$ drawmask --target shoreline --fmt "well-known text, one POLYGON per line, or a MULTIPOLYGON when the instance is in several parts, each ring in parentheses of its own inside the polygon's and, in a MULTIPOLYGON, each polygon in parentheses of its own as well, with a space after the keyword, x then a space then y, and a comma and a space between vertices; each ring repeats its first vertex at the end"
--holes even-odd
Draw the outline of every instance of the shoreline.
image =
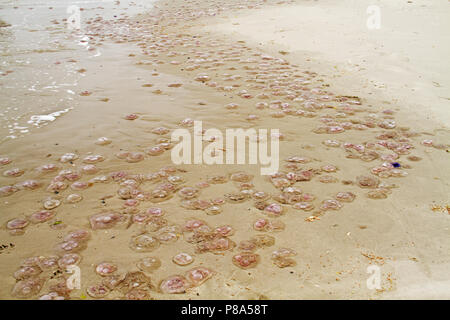
MULTIPOLYGON (((142 226, 134 224, 125 229, 91 230, 87 219, 93 214, 106 211, 123 212, 124 199, 117 196, 118 186, 115 182, 95 183, 89 189, 79 192, 85 198, 77 204, 67 204, 64 200, 70 189, 57 196, 63 203, 56 211, 62 228, 51 228, 54 221, 28 226, 23 236, 11 236, 4 227, 0 232, 3 238, 14 243, 16 248, 3 251, 0 255, 1 298, 8 298, 15 281, 12 275, 23 259, 32 255, 52 255, 54 245, 73 229, 82 228, 91 231, 91 239, 82 253, 82 289, 72 293, 70 298, 87 299, 86 288, 100 279, 93 270, 100 261, 111 261, 118 265, 120 272, 136 271, 136 262, 143 256, 159 256, 164 267, 148 274, 156 288, 149 295, 156 299, 317 299, 445 298, 450 294, 447 290, 449 258, 445 242, 448 232, 448 214, 430 211, 431 203, 445 205, 450 175, 441 169, 448 167, 445 150, 432 149, 419 143, 430 135, 409 138, 415 147, 412 154, 422 157, 421 162, 411 162, 402 154, 400 161, 409 173, 409 177, 393 177, 382 181, 397 185, 384 201, 368 199, 365 190, 344 182, 368 173, 381 159, 369 162, 345 158, 345 150, 323 147, 323 140, 334 138, 355 143, 369 142, 385 130, 377 127, 359 131, 349 130, 339 135, 313 133, 322 119, 339 108, 320 108, 314 118, 298 117, 287 113, 280 118, 272 114, 281 108, 254 109, 256 102, 282 100, 300 109, 302 104, 281 96, 271 96, 269 100, 242 97, 237 93, 246 88, 254 97, 265 90, 268 95, 276 89, 266 90, 266 84, 282 85, 307 78, 307 89, 330 83, 320 88, 336 95, 348 94, 362 98, 361 113, 346 115, 357 123, 366 121, 362 115, 374 111, 386 120, 395 117, 380 112, 392 106, 375 104, 358 90, 341 91, 345 84, 333 87, 337 74, 327 75, 330 66, 323 62, 318 75, 306 72, 300 64, 305 55, 280 55, 272 48, 255 46, 241 35, 236 36, 222 30, 219 35, 205 33, 201 25, 217 17, 196 19, 196 14, 208 12, 209 2, 201 2, 202 7, 180 8, 178 2, 165 9, 167 1, 159 1, 151 14, 133 17, 130 21, 149 21, 149 29, 135 27, 125 38, 103 36, 99 42, 105 49, 102 62, 80 61, 87 70, 78 91, 90 90, 91 95, 79 97, 79 107, 38 133, 24 137, 19 145, 12 141, 2 144, 2 153, 15 159, 6 169, 15 166, 28 168, 23 177, 15 178, 0 177, 1 185, 33 178, 43 180, 44 188, 34 191, 23 190, 2 199, 2 211, 6 212, 1 223, 19 215, 29 215, 50 194, 45 191, 51 176, 39 176, 31 169, 48 162, 57 164, 59 169, 80 170, 84 156, 101 154, 106 160, 98 163, 100 172, 91 176, 83 174, 82 181, 124 170, 137 174, 157 172, 170 164, 170 150, 158 156, 146 156, 142 162, 128 163, 115 155, 122 150, 143 152, 169 135, 155 135, 153 129, 163 126, 173 130, 186 118, 203 120, 206 127, 280 128, 285 138, 281 141, 280 171, 286 171, 286 158, 295 155, 312 159, 300 167, 313 170, 317 175, 312 181, 296 183, 296 187, 316 196, 313 212, 303 212, 286 205, 285 215, 275 218, 286 225, 282 232, 264 233, 275 238, 275 246, 258 249, 262 261, 254 268, 245 270, 234 266, 230 259, 238 252, 237 248, 219 254, 195 252, 185 233, 181 232, 175 243, 163 244, 155 251, 145 254, 133 252, 129 247, 130 239, 141 232, 142 226), (182 274, 192 266, 205 266, 215 271, 214 276, 202 285, 180 295, 161 293, 157 288, 160 281, 174 274, 182 274), (319 209, 321 202, 344 190, 357 194, 355 202, 345 204, 339 211, 319 209), (271 253, 279 247, 294 248, 296 265, 285 268, 277 268, 270 259, 271 253), (378 265, 382 271, 382 290, 375 292, 365 288, 369 265, 378 265), (195 256, 195 263, 188 267, 180 267, 172 262, 172 257, 181 250, 195 256), (165 14, 177 9, 184 13, 178 22, 161 19, 160 24, 150 25, 160 9, 165 14), (331 174, 338 180, 330 184, 318 181, 327 174, 319 169, 325 165, 337 166, 337 172, 331 174), (57 159, 66 152, 74 152, 81 157, 72 164, 60 164, 57 159), (210 87, 194 79, 205 72, 218 85, 210 87), (104 135, 113 142, 102 146, 94 143, 104 135), (130 112, 139 116, 134 122, 123 119, 130 112), (224 108, 229 102, 239 104, 237 110, 224 108), (256 122, 246 118, 250 114, 258 114, 256 122), (425 293, 415 290, 430 283, 425 293), (412 187, 415 180, 422 188, 412 187), (307 221, 311 215, 319 219, 307 221)), ((205 220, 210 226, 231 225, 236 231, 230 238, 237 244, 258 233, 251 227, 255 219, 266 217, 250 202, 224 204, 222 213, 210 216, 201 210, 188 210, 180 206, 180 198, 175 195, 163 202, 141 201, 137 208, 138 213, 152 206, 161 206, 170 225, 182 226, 188 218, 205 220)), ((218 174, 229 175, 236 171, 244 171, 254 176, 255 189, 267 191, 275 197, 281 192, 258 174, 259 168, 249 166, 202 166, 183 166, 172 174, 183 177, 183 185, 192 186, 218 174)), ((237 184, 231 182, 202 189, 200 199, 212 199, 236 191, 237 184)), ((411 123, 414 118, 403 118, 404 110, 400 108, 393 113, 402 127, 411 123)), ((150 193, 165 177, 160 182, 142 182, 138 189, 150 193)), ((443 144, 449 136, 445 127, 433 138, 443 144)), ((253 11, 289 10, 289 6, 264 7, 253 11)), ((107 298, 124 298, 115 291, 107 298)), ((422 129, 429 131, 436 124, 431 122, 422 129)), ((242 19, 253 21, 244 9, 242 19)), ((362 81, 350 78, 356 88, 362 81)))

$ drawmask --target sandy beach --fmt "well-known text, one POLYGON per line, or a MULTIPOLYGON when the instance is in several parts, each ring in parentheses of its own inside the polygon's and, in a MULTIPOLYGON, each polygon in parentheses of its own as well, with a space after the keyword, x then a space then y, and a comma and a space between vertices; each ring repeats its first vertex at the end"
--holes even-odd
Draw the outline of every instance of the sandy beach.
MULTIPOLYGON (((449 210, 450 66, 449 1, 300 1, 162 1, 80 2, 80 29, 67 28, 70 2, 60 4, 1 1, 0 8, 2 52, 0 122, 0 299, 423 299, 450 299, 450 214, 449 210), (176 144, 170 137, 176 129, 186 129, 206 144, 218 138, 195 130, 194 121, 201 121, 204 129, 279 129, 279 168, 274 175, 262 176, 260 164, 174 164, 172 151, 176 144), (375 5, 380 9, 380 29, 369 29, 367 7, 375 5), (71 289, 68 282, 77 270, 79 285, 71 289)), ((214 150, 213 154, 232 152, 225 146, 214 150)))

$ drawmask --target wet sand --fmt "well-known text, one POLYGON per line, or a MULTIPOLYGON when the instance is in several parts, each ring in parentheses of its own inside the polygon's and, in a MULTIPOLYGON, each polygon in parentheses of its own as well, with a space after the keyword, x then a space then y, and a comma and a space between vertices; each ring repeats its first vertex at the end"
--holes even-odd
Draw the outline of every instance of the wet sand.
MULTIPOLYGON (((7 139, 0 146, 0 155, 13 160, 2 167, 2 172, 17 167, 26 171, 19 177, 0 177, 1 187, 33 179, 43 184, 35 190, 21 190, 2 198, 0 268, 0 298, 17 298, 10 294, 17 281, 13 275, 24 259, 34 256, 55 256, 55 247, 71 231, 84 228, 92 234, 81 254, 81 288, 65 294, 68 299, 92 299, 86 290, 101 280, 94 267, 105 261, 117 264, 117 274, 138 271, 136 263, 144 257, 159 257, 162 267, 146 274, 151 280, 152 288, 143 283, 141 295, 157 299, 320 299, 449 298, 448 204, 448 126, 442 104, 421 107, 434 116, 427 120, 411 108, 405 91, 378 89, 364 84, 371 68, 359 73, 348 70, 333 71, 328 59, 313 52, 277 52, 295 50, 292 38, 288 40, 294 50, 281 43, 258 47, 259 36, 251 32, 229 34, 230 23, 253 24, 269 14, 284 16, 285 12, 304 3, 247 2, 244 8, 239 1, 216 2, 159 2, 149 13, 116 20, 112 23, 91 20, 82 30, 101 51, 101 59, 89 59, 77 53, 76 66, 85 70, 73 89, 73 102, 66 104, 71 110, 48 125, 16 139, 7 139), (162 126, 174 131, 185 118, 203 120, 203 128, 278 128, 284 136, 280 144, 280 170, 284 181, 261 176, 257 165, 181 165, 173 172, 160 169, 172 165, 169 149, 157 156, 146 155, 143 161, 131 163, 117 157, 119 151, 144 152, 161 142, 160 138, 170 138, 170 131, 160 136, 151 131, 162 126), (281 181, 315 196, 311 212, 295 209, 293 203, 283 203, 284 211, 280 217, 268 217, 249 196, 239 203, 224 203, 220 214, 210 216, 203 210, 190 210, 181 206, 182 198, 175 192, 159 203, 148 194, 175 176, 183 177, 182 186, 193 186, 217 175, 229 175, 238 170, 254 176, 252 189, 273 195, 266 204, 289 201, 288 193, 273 185, 281 181), (237 246, 221 252, 200 252, 183 227, 191 219, 203 219, 211 228, 231 225, 235 232, 229 237, 236 245, 257 235, 266 234, 274 237, 276 244, 256 249, 261 261, 253 268, 240 269, 231 260, 240 251, 237 246), (119 225, 113 228, 92 230, 88 217, 98 213, 112 211, 131 219, 151 207, 161 207, 168 226, 175 226, 176 242, 161 243, 154 251, 143 253, 130 249, 130 239, 145 231, 155 237, 160 236, 162 230, 154 231, 152 224, 119 225), (93 182, 87 190, 75 191, 70 186, 57 194, 46 189, 62 169, 80 172, 85 156, 99 154, 106 160, 97 163, 98 174, 81 174, 80 182, 124 170, 137 185, 137 210, 124 208, 127 196, 118 193, 127 178, 117 181, 93 182), (161 292, 159 285, 162 280, 200 266, 214 270, 213 277, 179 295, 161 292), (49 197, 62 200, 54 218, 46 222, 28 225, 23 235, 13 235, 5 226, 10 219, 25 217, 43 209, 43 201, 49 197), (338 211, 321 209, 323 200, 334 198, 338 192, 351 192, 357 197, 351 202, 342 202, 338 211), (270 257, 279 248, 295 249, 294 264, 280 269, 270 257), (284 222, 285 228, 278 232, 255 231, 252 223, 261 218, 284 222), (381 273, 381 290, 369 290, 366 285, 369 265, 379 265, 381 273), (386 162, 401 164, 397 171, 388 167, 389 177, 376 177, 370 170, 386 162), (360 188, 356 178, 362 175, 379 179, 379 189, 360 188), (194 263, 179 267, 171 258, 181 251, 194 256, 194 263), (45 174, 36 172, 35 168, 50 163, 59 166, 56 171, 45 174), (311 181, 293 181, 290 173, 309 172, 311 181), (71 193, 82 194, 83 200, 72 205, 64 200, 71 193), (80 158, 64 164, 58 160, 66 153, 76 153, 80 158), (341 134, 320 133, 328 127, 347 127, 341 134), (340 147, 325 146, 323 142, 329 139, 341 141, 340 147), (386 199, 371 199, 366 194, 375 190, 386 199), (99 137, 108 137, 112 142, 106 145, 95 144, 99 137), (211 78, 204 83, 194 80, 203 72, 211 78), (339 168, 335 173, 326 173, 325 164, 339 168), (292 156, 305 157, 294 164, 285 160, 292 156), (157 179, 132 174, 160 173, 157 179), (123 119, 130 114, 139 115, 135 121, 123 119), (433 140, 434 147, 422 144, 424 140, 433 140), (227 109, 229 103, 239 104, 236 109, 227 109), (179 88, 168 84, 183 84, 179 88)), ((237 182, 229 181, 200 189, 199 200, 217 199, 239 191, 237 182)), ((51 268, 40 273, 46 283, 38 294, 25 298, 36 298, 55 290, 51 285, 70 276, 60 268, 51 268)), ((436 92, 424 87, 416 101, 440 101, 436 92)), ((105 299, 132 297, 126 291, 114 289, 105 299)), ((449 96, 447 81, 439 78, 439 95, 449 96)), ((265 31, 264 41, 280 39, 272 29, 265 31)), ((74 57, 69 54, 56 59, 64 66, 74 57)), ((2 79, 2 91, 7 80, 2 79)))

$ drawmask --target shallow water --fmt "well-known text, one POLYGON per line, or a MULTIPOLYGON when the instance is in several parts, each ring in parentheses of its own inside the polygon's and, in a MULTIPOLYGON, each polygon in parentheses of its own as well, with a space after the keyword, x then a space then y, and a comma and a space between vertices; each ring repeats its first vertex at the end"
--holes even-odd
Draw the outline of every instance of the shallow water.
POLYGON ((1 141, 19 138, 38 128, 50 124, 77 106, 74 97, 78 92, 78 81, 84 76, 78 60, 98 60, 102 53, 102 49, 96 46, 85 32, 86 20, 98 17, 109 19, 118 19, 127 14, 131 15, 151 9, 151 1, 123 1, 118 3, 113 1, 2 1, 0 3, 0 18, 12 26, 0 29, 1 57, 1 71, 0 131, 1 141), (73 16, 79 24, 69 23, 73 16), (76 7, 82 9, 77 15, 76 7), (73 61, 67 64, 68 59, 73 61))

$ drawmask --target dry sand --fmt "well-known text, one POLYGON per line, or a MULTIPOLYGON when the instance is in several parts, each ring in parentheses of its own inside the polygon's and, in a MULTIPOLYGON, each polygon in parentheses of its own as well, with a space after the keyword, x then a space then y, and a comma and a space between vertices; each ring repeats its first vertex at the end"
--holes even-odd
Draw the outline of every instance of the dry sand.
MULTIPOLYGON (((302 1, 280 4, 248 2, 258 8, 241 8, 239 1, 159 2, 152 13, 109 24, 100 21, 89 26, 95 44, 103 52, 100 59, 85 58, 76 52, 58 58, 64 64, 76 53, 77 66, 87 70, 76 86, 72 110, 52 123, 20 138, 2 142, 0 154, 14 160, 1 171, 16 167, 26 169, 21 178, 0 177, 1 187, 37 178, 44 186, 34 191, 22 190, 1 199, 1 244, 15 244, 0 251, 0 298, 10 298, 16 280, 11 276, 25 258, 36 255, 53 255, 55 246, 69 231, 81 228, 91 231, 91 239, 81 254, 81 289, 70 293, 72 299, 90 299, 85 288, 100 281, 93 268, 103 260, 118 264, 120 273, 137 270, 136 261, 145 256, 158 256, 163 265, 149 275, 155 288, 162 279, 174 274, 183 274, 193 266, 208 267, 217 273, 209 280, 181 295, 164 294, 153 288, 149 296, 158 299, 328 299, 450 298, 449 215, 447 211, 450 175, 447 150, 424 146, 420 142, 426 138, 445 145, 449 140, 449 78, 442 70, 448 69, 448 29, 443 18, 449 7, 445 2, 423 7, 418 1, 387 9, 388 1, 378 1, 382 11, 382 28, 372 32, 365 28, 365 4, 360 2, 302 1), (275 236, 275 246, 257 250, 262 260, 254 269, 241 270, 232 263, 232 256, 239 252, 237 248, 222 254, 196 253, 185 232, 175 243, 164 244, 148 254, 132 251, 129 246, 130 238, 143 230, 136 223, 125 229, 90 230, 88 217, 104 210, 122 211, 123 200, 117 196, 118 183, 97 183, 80 193, 84 200, 75 204, 64 203, 56 209, 57 217, 49 222, 28 226, 24 234, 13 236, 4 227, 7 221, 42 209, 42 201, 50 196, 62 199, 71 193, 70 188, 56 195, 45 190, 56 173, 40 176, 32 169, 47 163, 58 164, 59 168, 80 170, 85 155, 102 154, 106 160, 97 164, 101 171, 93 176, 83 175, 81 181, 120 170, 135 173, 153 173, 165 166, 172 165, 169 150, 159 156, 149 156, 143 161, 131 164, 114 156, 121 150, 142 151, 156 144, 159 137, 150 131, 156 127, 179 128, 179 122, 187 117, 203 121, 204 128, 280 128, 285 137, 280 143, 280 171, 286 171, 284 159, 293 155, 311 158, 311 162, 300 165, 305 169, 314 169, 317 174, 310 182, 297 182, 295 186, 315 195, 315 211, 304 212, 287 205, 285 214, 277 219, 285 223, 285 230, 268 234, 275 236), (286 82, 290 86, 297 75, 312 81, 308 88, 320 88, 336 95, 358 96, 362 99, 361 112, 344 116, 344 120, 366 121, 369 114, 376 114, 375 123, 391 116, 380 112, 386 109, 394 110, 397 129, 387 130, 377 127, 365 130, 348 130, 340 134, 317 134, 312 131, 321 124, 319 116, 336 114, 337 102, 324 103, 336 107, 319 109, 315 118, 287 115, 278 119, 269 114, 275 110, 254 108, 256 102, 281 100, 300 110, 304 106, 283 96, 272 96, 266 100, 241 98, 236 94, 245 88, 254 96, 264 91, 269 95, 274 90, 258 87, 250 68, 259 66, 247 59, 274 65, 265 84, 285 84, 282 73, 287 71, 286 82), (380 179, 386 183, 396 185, 386 199, 374 200, 366 196, 368 190, 341 183, 370 173, 370 169, 383 163, 379 158, 370 162, 347 158, 344 148, 326 148, 322 142, 328 138, 358 144, 376 140, 375 136, 387 131, 409 132, 420 133, 409 138, 415 149, 398 160, 408 173, 407 177, 380 179), (341 191, 356 193, 356 199, 339 210, 319 211, 320 203, 341 191), (294 248, 296 265, 285 268, 276 267, 270 258, 272 251, 280 247, 294 248), (381 273, 381 290, 369 290, 366 285, 369 265, 379 265, 381 273), (322 183, 320 169, 325 163, 339 167, 336 183, 322 183), (236 86, 232 91, 222 91, 194 80, 199 73, 206 73, 221 86, 236 86), (191 266, 179 267, 170 260, 181 251, 191 253, 196 258, 191 266), (73 164, 60 164, 57 159, 67 151, 81 155, 73 164), (110 37, 106 33, 124 25, 132 29, 127 35, 110 37), (113 142, 105 146, 95 145, 96 138, 109 137, 113 142), (289 64, 281 64, 276 60, 263 60, 262 54, 285 59, 289 64), (123 115, 137 113, 139 118, 133 121, 124 120, 123 115), (235 111, 224 108, 230 101, 240 105, 235 111), (414 22, 427 17, 437 25, 414 22), (248 114, 259 115, 258 121, 246 121, 248 114), (411 155, 422 157, 418 163, 406 159, 411 155), (215 12, 214 16, 194 16, 202 12, 215 12), (167 87, 171 83, 183 83, 179 88, 167 87), (216 65, 207 58, 224 60, 216 65), (321 218, 310 222, 307 218, 312 215, 321 218), (92 92, 89 96, 79 96, 85 90, 92 92), (200 65, 190 72, 186 66, 200 65), (93 29, 97 26, 105 26, 105 31, 93 29), (419 42, 421 50, 411 50, 419 42), (437 204, 443 210, 431 210, 437 204), (231 79, 225 74, 240 75, 231 79), (167 14, 163 20, 158 12, 167 14)), ((252 229, 252 223, 265 215, 255 208, 252 200, 237 204, 226 203, 221 214, 211 216, 200 210, 188 210, 180 206, 180 198, 175 195, 165 202, 142 201, 137 208, 142 211, 154 206, 163 208, 169 224, 182 225, 190 218, 205 220, 211 227, 230 224, 236 231, 230 238, 236 243, 261 233, 252 229)), ((280 193, 265 177, 259 176, 259 166, 183 165, 177 175, 183 176, 185 185, 192 186, 216 174, 227 174, 240 170, 253 174, 255 188, 276 195, 280 193)), ((237 190, 232 182, 202 189, 200 199, 213 199, 237 190)), ((150 192, 156 185, 145 181, 139 188, 150 192)), ((123 294, 113 291, 107 298, 123 298, 123 294)), ((38 296, 48 292, 49 280, 38 296)), ((377 151, 383 155, 391 151, 381 147, 377 151)))

